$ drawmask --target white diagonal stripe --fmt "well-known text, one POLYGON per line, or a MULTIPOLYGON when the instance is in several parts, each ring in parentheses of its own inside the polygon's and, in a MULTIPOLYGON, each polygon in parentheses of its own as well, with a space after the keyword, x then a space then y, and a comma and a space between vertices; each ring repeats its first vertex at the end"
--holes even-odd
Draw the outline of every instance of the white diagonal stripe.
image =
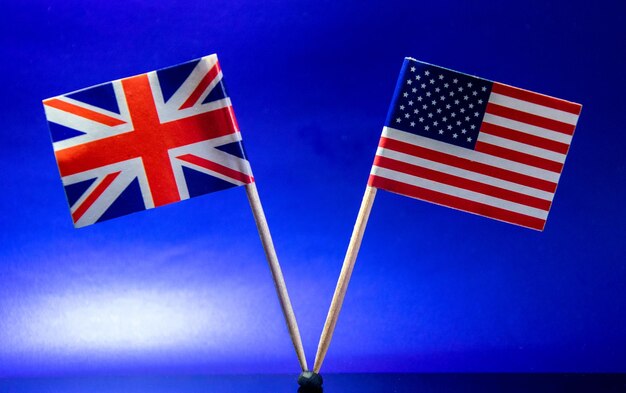
POLYGON ((535 136, 548 139, 570 145, 573 136, 562 133, 539 127, 525 123, 488 113, 484 114, 483 122, 507 128, 524 133, 535 136))
POLYGON ((371 174, 377 176, 438 192, 471 201, 484 204, 509 211, 540 219, 545 220, 549 212, 547 211, 535 208, 468 190, 425 179, 407 174, 376 166, 372 166, 371 174))
POLYGON ((546 118, 555 120, 572 125, 576 125, 579 116, 575 114, 544 106, 536 104, 504 95, 492 92, 489 99, 489 102, 506 107, 532 114, 546 118))
POLYGON ((566 155, 530 145, 518 142, 512 140, 489 134, 485 132, 481 131, 478 137, 478 141, 513 150, 560 163, 564 163, 566 155))
POLYGON ((424 137, 388 127, 383 128, 382 136, 415 145, 427 148, 434 151, 442 152, 459 157, 507 170, 547 181, 557 184, 561 174, 513 161, 504 159, 480 152, 460 147, 447 143, 424 137))
POLYGON ((552 201, 554 193, 545 191, 522 185, 518 183, 508 181, 496 178, 472 171, 418 157, 388 149, 379 147, 377 151, 377 155, 404 162, 417 166, 452 175, 515 192, 531 196, 549 201, 552 201))

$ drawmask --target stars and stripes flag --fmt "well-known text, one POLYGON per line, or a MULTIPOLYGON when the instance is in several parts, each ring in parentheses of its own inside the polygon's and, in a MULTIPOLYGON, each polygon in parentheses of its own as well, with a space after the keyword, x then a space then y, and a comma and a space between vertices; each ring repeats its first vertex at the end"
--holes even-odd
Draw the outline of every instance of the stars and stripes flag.
POLYGON ((216 54, 203 58, 168 68, 110 82, 48 99, 43 101, 53 143, 54 152, 75 227, 81 227, 131 213, 164 205, 204 194, 254 182, 249 162, 244 153, 239 130, 230 100, 224 87, 222 72, 216 54))
POLYGON ((581 109, 582 105, 457 72, 406 57, 402 67, 371 171, 369 181, 370 186, 537 230, 543 230, 581 109))

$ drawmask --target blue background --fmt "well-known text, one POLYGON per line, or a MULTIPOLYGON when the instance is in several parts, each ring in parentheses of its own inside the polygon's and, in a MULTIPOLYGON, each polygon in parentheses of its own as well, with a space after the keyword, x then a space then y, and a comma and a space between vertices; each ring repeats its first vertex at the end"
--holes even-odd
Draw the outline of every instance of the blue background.
POLYGON ((128 1, 3 1, 0 14, 1 133, 0 258, 0 376, 88 374, 298 372, 298 368, 243 188, 237 188, 77 230, 73 229, 51 147, 41 100, 91 85, 164 67, 213 53, 219 55, 301 329, 311 364, 402 60, 406 56, 582 103, 583 110, 545 232, 540 233, 380 191, 377 197, 324 372, 516 371, 626 371, 626 290, 624 116, 626 8, 623 2, 543 1, 517 2, 475 1, 402 2, 394 1, 205 1, 163 2, 128 1))

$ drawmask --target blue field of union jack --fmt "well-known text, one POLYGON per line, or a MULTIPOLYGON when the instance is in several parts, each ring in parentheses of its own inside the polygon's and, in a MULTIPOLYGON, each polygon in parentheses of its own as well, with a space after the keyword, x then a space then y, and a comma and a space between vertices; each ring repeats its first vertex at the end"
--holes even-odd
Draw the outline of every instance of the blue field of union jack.
POLYGON ((156 207, 212 192, 251 183, 255 180, 242 146, 240 133, 230 100, 224 87, 222 73, 216 54, 168 68, 110 82, 52 98, 43 101, 52 139, 56 159, 75 227, 81 227, 131 213, 156 207))

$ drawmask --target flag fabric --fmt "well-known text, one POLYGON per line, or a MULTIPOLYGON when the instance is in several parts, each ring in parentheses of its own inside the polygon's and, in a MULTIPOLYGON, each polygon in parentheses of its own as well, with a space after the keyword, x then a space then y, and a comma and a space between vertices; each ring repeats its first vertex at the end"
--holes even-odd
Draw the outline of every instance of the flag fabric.
POLYGON ((254 182, 249 162, 244 153, 239 130, 230 100, 225 89, 221 70, 216 54, 199 59, 175 66, 102 84, 48 99, 43 101, 52 139, 54 152, 75 227, 81 227, 131 213, 164 205, 204 194, 254 182))
POLYGON ((543 230, 581 109, 582 105, 457 72, 407 57, 403 64, 369 178, 370 186, 537 230, 543 230))

